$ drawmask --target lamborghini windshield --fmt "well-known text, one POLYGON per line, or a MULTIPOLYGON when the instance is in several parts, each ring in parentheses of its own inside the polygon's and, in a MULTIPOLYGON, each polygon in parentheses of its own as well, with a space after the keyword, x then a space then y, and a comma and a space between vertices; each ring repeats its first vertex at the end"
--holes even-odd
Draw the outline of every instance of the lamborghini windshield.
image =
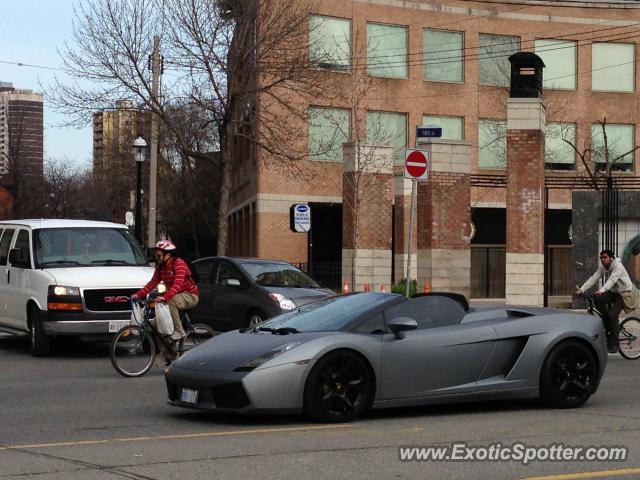
POLYGON ((338 331, 344 329, 355 319, 362 314, 377 307, 382 304, 396 300, 398 296, 372 292, 341 296, 330 297, 302 306, 295 310, 278 316, 260 325, 260 331, 280 331, 287 330, 291 332, 338 331))

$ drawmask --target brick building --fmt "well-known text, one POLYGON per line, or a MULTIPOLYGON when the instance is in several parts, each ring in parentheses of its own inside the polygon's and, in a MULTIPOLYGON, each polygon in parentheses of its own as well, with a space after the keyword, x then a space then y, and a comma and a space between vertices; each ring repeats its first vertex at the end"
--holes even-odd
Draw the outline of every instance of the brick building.
MULTIPOLYGON (((303 168, 317 174, 313 182, 299 181, 250 158, 236 168, 231 201, 229 254, 278 258, 308 266, 314 276, 335 287, 350 271, 354 222, 349 200, 347 157, 374 145, 388 157, 384 167, 366 173, 375 180, 361 211, 360 276, 375 284, 388 284, 405 276, 410 186, 401 177, 404 148, 415 145, 415 126, 436 123, 444 128, 443 139, 432 144, 432 179, 418 189, 416 228, 412 246, 415 279, 466 293, 475 298, 508 298, 510 290, 530 288, 516 280, 531 275, 543 283, 547 296, 567 296, 579 280, 572 280, 572 196, 576 190, 589 191, 581 179, 605 166, 606 158, 616 158, 612 173, 624 188, 635 189, 638 168, 633 149, 640 141, 636 126, 640 113, 636 87, 638 72, 637 24, 640 19, 640 4, 628 1, 583 1, 327 0, 317 3, 309 19, 309 50, 318 67, 341 95, 328 95, 308 104, 309 121, 290 137, 307 143, 309 155, 303 168), (534 52, 545 62, 542 103, 532 106, 509 104, 509 56, 519 51, 534 52), (289 231, 289 207, 295 203, 308 203, 312 210, 312 230, 308 235, 289 231), (367 82, 366 94, 354 110, 349 91, 355 77, 367 82), (366 132, 360 139, 354 134, 356 116, 366 119, 366 132), (606 120, 607 151, 605 156, 603 130, 599 122, 606 120)), ((617 249, 624 251, 635 236, 622 236, 617 249)))

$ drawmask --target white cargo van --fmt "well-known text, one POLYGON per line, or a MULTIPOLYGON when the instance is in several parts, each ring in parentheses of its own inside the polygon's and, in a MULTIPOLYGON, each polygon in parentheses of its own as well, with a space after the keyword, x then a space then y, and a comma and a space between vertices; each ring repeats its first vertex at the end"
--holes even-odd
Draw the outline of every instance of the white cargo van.
POLYGON ((43 356, 50 354, 51 338, 57 336, 106 337, 128 323, 130 316, 129 297, 150 279, 153 272, 142 249, 125 225, 107 222, 44 219, 40 220, 13 220, 0 222, 0 330, 16 333, 30 333, 32 355, 43 356))

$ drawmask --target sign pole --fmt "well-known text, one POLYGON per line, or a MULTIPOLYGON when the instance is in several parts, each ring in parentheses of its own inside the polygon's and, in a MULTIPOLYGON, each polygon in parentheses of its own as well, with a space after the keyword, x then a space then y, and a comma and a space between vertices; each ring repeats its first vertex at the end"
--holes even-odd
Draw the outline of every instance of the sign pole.
POLYGON ((412 183, 411 203, 410 208, 409 227, 408 240, 407 257, 406 276, 406 297, 409 298, 410 290, 410 280, 411 264, 412 244, 413 222, 415 205, 415 201, 417 186, 417 180, 413 178, 412 183))

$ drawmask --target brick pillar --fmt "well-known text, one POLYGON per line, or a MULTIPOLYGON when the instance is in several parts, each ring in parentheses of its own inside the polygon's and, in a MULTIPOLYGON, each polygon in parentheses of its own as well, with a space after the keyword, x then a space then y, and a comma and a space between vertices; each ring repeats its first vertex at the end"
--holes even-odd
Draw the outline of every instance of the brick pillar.
POLYGON ((544 270, 544 144, 545 108, 540 98, 509 98, 507 106, 507 176, 506 209, 506 303, 535 306, 543 306, 544 270))
POLYGON ((393 165, 393 149, 389 147, 380 147, 344 144, 343 202, 343 231, 342 276, 354 291, 363 290, 366 282, 377 290, 383 284, 388 292, 391 280, 392 260, 392 213, 394 188, 393 165), (355 285, 351 283, 353 261, 355 257, 355 285), (356 218, 358 237, 356 246, 353 235, 356 230, 356 218), (359 192, 359 202, 356 202, 356 193, 359 192), (358 203, 357 217, 354 211, 358 203))
MULTIPOLYGON (((409 224, 411 201, 412 181, 403 177, 403 175, 396 175, 394 179, 395 185, 394 196, 395 194, 394 207, 395 222, 394 233, 394 282, 396 283, 406 277, 406 269, 408 248, 409 224)), ((411 253, 411 269, 410 278, 417 279, 417 253, 416 216, 414 213, 414 220, 411 253)))
POLYGON ((471 269, 470 234, 471 215, 470 206, 471 193, 470 184, 471 158, 471 144, 465 141, 443 140, 435 140, 425 146, 431 153, 430 180, 418 184, 417 212, 418 290, 420 291, 425 281, 429 281, 433 291, 449 291, 463 294, 468 298, 470 294, 470 273, 471 269))

